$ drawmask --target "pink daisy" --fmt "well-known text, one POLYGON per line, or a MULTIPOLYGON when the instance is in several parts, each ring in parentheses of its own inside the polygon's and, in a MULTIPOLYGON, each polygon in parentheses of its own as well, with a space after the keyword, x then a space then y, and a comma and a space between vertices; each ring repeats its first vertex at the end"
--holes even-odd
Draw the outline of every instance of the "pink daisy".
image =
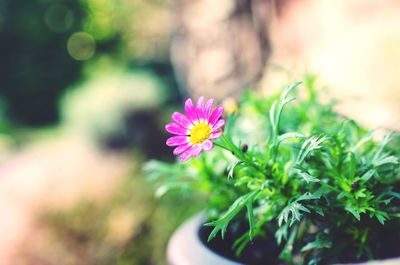
POLYGON ((205 104, 203 96, 197 100, 197 105, 195 106, 190 98, 185 101, 185 115, 179 112, 173 112, 172 117, 174 123, 167 124, 165 128, 170 133, 176 135, 169 138, 166 143, 169 146, 177 146, 172 153, 177 156, 180 155, 180 161, 184 162, 188 160, 192 157, 198 157, 201 152, 210 150, 213 146, 212 140, 219 138, 222 134, 221 127, 225 124, 225 120, 221 116, 224 111, 224 107, 216 107, 214 111, 212 111, 212 106, 214 102, 214 99, 209 99, 205 104))

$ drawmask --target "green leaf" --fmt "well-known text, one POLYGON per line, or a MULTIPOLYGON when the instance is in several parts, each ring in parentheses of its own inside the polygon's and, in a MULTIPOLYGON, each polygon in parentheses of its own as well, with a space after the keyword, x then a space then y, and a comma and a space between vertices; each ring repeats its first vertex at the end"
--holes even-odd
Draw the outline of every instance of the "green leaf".
POLYGON ((281 118, 281 114, 285 105, 290 102, 294 100, 296 98, 288 98, 288 94, 294 89, 298 87, 301 83, 302 82, 296 82, 293 84, 288 86, 282 93, 280 97, 279 101, 275 101, 272 105, 269 113, 270 121, 272 129, 272 137, 274 142, 277 138, 279 129, 279 123, 281 118))
POLYGON ((373 134, 377 131, 373 130, 369 132, 364 136, 363 136, 361 140, 357 142, 357 143, 351 150, 351 152, 355 152, 356 151, 363 145, 368 142, 372 139, 373 135, 373 134))
POLYGON ((291 132, 283 134, 278 137, 278 142, 280 143, 288 139, 293 138, 305 138, 305 136, 303 134, 295 132, 291 132))
POLYGON ((285 239, 286 241, 288 233, 289 225, 290 224, 286 223, 285 224, 279 227, 275 233, 275 237, 277 241, 278 245, 280 245, 282 241, 282 239, 285 239))
POLYGON ((378 167, 387 164, 395 164, 395 165, 399 164, 399 160, 398 158, 394 156, 390 156, 386 154, 387 155, 383 155, 380 157, 375 158, 372 163, 374 165, 372 166, 378 167))
POLYGON ((220 219, 204 224, 207 226, 214 226, 214 228, 210 234, 208 238, 208 241, 212 240, 217 234, 220 230, 221 231, 221 235, 223 239, 227 228, 227 227, 232 219, 240 212, 242 208, 248 205, 248 203, 252 203, 254 198, 254 197, 261 191, 257 190, 250 193, 244 195, 238 198, 224 214, 220 219))
POLYGON ((146 162, 143 167, 143 171, 148 174, 147 175, 148 179, 153 180, 155 180, 165 175, 169 175, 174 174, 174 176, 177 172, 177 169, 179 166, 172 165, 164 162, 153 160, 149 160, 151 161, 146 162))
POLYGON ((361 176, 361 180, 364 180, 362 181, 367 182, 372 176, 376 174, 376 170, 374 169, 370 169, 361 176))
MULTIPOLYGON (((236 255, 239 256, 247 245, 252 239, 249 237, 248 233, 244 233, 244 234, 234 241, 233 248, 236 249, 236 255)), ((255 232, 254 235, 258 235, 256 234, 260 232, 263 233, 264 229, 263 230, 265 224, 272 219, 273 219, 270 215, 271 211, 271 207, 270 210, 265 211, 261 217, 258 220, 254 227, 255 232)))
POLYGON ((321 208, 317 206, 307 206, 310 208, 315 212, 321 216, 325 216, 323 211, 322 208, 321 208))
POLYGON ((359 211, 355 209, 350 206, 346 206, 345 209, 346 210, 352 214, 353 214, 354 217, 359 221, 360 221, 360 213, 359 211))
POLYGON ((379 146, 372 159, 372 164, 376 167, 386 164, 399 164, 399 160, 397 157, 388 155, 390 154, 384 154, 384 149, 386 146, 390 141, 393 135, 392 131, 391 133, 386 134, 379 146))
POLYGON ((357 199, 362 198, 366 198, 368 196, 367 191, 367 189, 365 188, 360 188, 362 189, 358 189, 354 194, 354 197, 357 199))
POLYGON ((315 256, 311 258, 307 264, 308 265, 318 265, 320 263, 321 259, 321 257, 319 256, 315 256))
POLYGON ((253 209, 253 200, 249 200, 246 205, 247 211, 247 215, 249 226, 249 230, 248 234, 251 241, 252 240, 254 236, 255 220, 253 209))
POLYGON ((396 213, 391 214, 392 217, 399 218, 400 220, 400 212, 396 213))
POLYGON ((354 153, 350 152, 348 154, 347 152, 346 166, 348 170, 347 176, 348 178, 352 178, 354 177, 356 173, 357 163, 356 158, 354 153))
POLYGON ((382 154, 384 149, 391 139, 393 135, 393 133, 391 132, 387 134, 386 134, 380 144, 373 158, 373 161, 376 161, 382 154))
POLYGON ((376 217, 381 224, 384 225, 384 223, 386 219, 384 216, 380 215, 376 215, 376 217))
POLYGON ((290 217, 290 221, 289 226, 292 226, 295 221, 300 221, 302 216, 301 212, 305 212, 310 213, 310 210, 299 203, 300 201, 311 200, 319 199, 325 191, 323 189, 319 189, 316 193, 313 194, 309 192, 304 193, 304 194, 299 197, 294 201, 286 206, 281 212, 278 216, 278 225, 281 226, 283 222, 287 223, 290 217))
POLYGON ((344 197, 348 198, 349 197, 349 193, 344 191, 343 191, 339 193, 337 197, 338 200, 340 200, 344 198, 344 197))
POLYGON ((297 233, 298 229, 298 225, 294 226, 290 234, 289 238, 284 247, 279 257, 289 263, 291 263, 293 260, 293 256, 292 254, 293 250, 293 246, 297 233))
POLYGON ((244 233, 243 235, 236 240, 232 246, 232 247, 237 250, 235 252, 237 256, 240 256, 243 251, 250 241, 250 239, 248 235, 248 233, 244 233))
POLYGON ((312 176, 306 172, 304 172, 298 171, 297 174, 299 176, 305 181, 306 181, 306 183, 314 182, 318 182, 321 181, 317 178, 312 176))
POLYGON ((234 113, 230 114, 226 119, 226 122, 224 128, 224 133, 230 135, 231 135, 232 130, 234 126, 235 118, 236 114, 234 113))
POLYGON ((309 154, 313 151, 322 148, 321 144, 328 139, 326 136, 312 136, 304 141, 297 158, 295 162, 299 165, 303 164, 302 163, 309 154))
POLYGON ((319 189, 318 191, 313 194, 309 192, 307 192, 302 195, 297 199, 296 198, 297 203, 299 201, 309 200, 320 199, 320 197, 327 191, 324 189, 319 189))
POLYGON ((274 134, 277 130, 277 124, 275 114, 275 110, 277 105, 277 101, 275 101, 272 105, 269 112, 270 122, 272 130, 272 134, 274 135, 274 134))
POLYGON ((292 90, 296 88, 303 82, 300 81, 298 81, 286 87, 282 93, 280 99, 282 101, 291 101, 291 99, 288 99, 288 95, 292 90))
POLYGON ((156 189, 155 194, 156 198, 160 198, 162 197, 167 193, 172 190, 176 190, 184 188, 182 187, 184 186, 180 183, 176 183, 170 182, 172 183, 167 183, 160 186, 156 189))
POLYGON ((388 195, 392 195, 394 197, 398 199, 400 199, 400 193, 392 191, 387 192, 388 195))
POLYGON ((382 211, 376 211, 370 214, 374 216, 375 216, 379 222, 383 225, 384 225, 384 223, 388 218, 389 220, 389 216, 386 212, 382 211))
POLYGON ((233 178, 234 170, 236 167, 237 166, 243 163, 243 162, 239 160, 234 162, 229 166, 228 178, 233 178))
POLYGON ((294 201, 285 207, 279 215, 278 218, 278 222, 279 226, 281 226, 283 222, 287 223, 290 216, 290 222, 289 226, 294 225, 292 224, 296 221, 300 221, 302 216, 301 211, 309 213, 311 212, 305 207, 296 201, 294 201))
POLYGON ((317 238, 315 241, 307 243, 301 250, 301 252, 304 252, 315 249, 330 248, 332 247, 332 243, 331 241, 327 239, 323 239, 317 238))

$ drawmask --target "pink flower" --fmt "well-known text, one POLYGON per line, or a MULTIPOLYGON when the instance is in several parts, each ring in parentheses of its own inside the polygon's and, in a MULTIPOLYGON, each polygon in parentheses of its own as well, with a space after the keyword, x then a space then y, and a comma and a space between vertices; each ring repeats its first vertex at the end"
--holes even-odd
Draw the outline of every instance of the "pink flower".
POLYGON ((214 99, 210 99, 206 102, 204 102, 204 98, 200 96, 195 107, 190 98, 185 101, 185 115, 176 111, 172 115, 173 123, 167 124, 165 128, 170 133, 176 135, 169 138, 166 143, 167 145, 176 147, 172 153, 177 156, 180 155, 180 161, 184 162, 188 160, 192 157, 198 157, 201 152, 210 150, 213 146, 212 140, 219 138, 222 134, 221 127, 225 124, 225 120, 221 116, 224 111, 224 107, 216 107, 214 111, 212 111, 212 106, 214 102, 214 99))

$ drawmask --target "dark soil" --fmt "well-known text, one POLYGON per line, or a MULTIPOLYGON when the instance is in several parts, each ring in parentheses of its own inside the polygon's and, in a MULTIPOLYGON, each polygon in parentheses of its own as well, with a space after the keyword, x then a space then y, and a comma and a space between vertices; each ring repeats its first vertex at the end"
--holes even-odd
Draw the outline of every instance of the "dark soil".
POLYGON ((247 224, 244 223, 237 222, 230 224, 223 240, 220 233, 211 241, 207 242, 208 237, 213 228, 205 226, 200 227, 199 232, 199 236, 204 245, 205 245, 214 252, 224 257, 237 262, 254 265, 273 265, 281 263, 278 258, 280 250, 276 244, 275 239, 273 236, 266 238, 256 238, 247 246, 238 258, 232 246, 236 239, 243 235, 247 230, 247 224))
MULTIPOLYGON (((230 260, 251 265, 272 265, 285 264, 278 258, 282 248, 277 246, 274 236, 271 235, 266 238, 256 238, 247 246, 239 257, 235 254, 235 249, 232 247, 235 241, 248 231, 248 226, 246 222, 237 221, 230 224, 223 240, 220 233, 211 241, 207 243, 207 238, 214 227, 203 226, 199 228, 199 236, 204 245, 214 252, 230 260)), ((400 231, 396 222, 392 223, 388 222, 384 226, 380 225, 374 228, 375 235, 370 246, 374 258, 379 260, 384 259, 398 257, 400 254, 400 231)), ((368 257, 355 257, 359 246, 343 247, 347 245, 342 243, 353 240, 350 238, 346 238, 340 231, 336 231, 333 244, 334 248, 326 249, 327 252, 322 256, 326 257, 317 264, 355 263, 368 261, 368 257)), ((309 261, 310 255, 305 255, 305 262, 309 261)), ((308 253, 312 255, 317 253, 308 253)))

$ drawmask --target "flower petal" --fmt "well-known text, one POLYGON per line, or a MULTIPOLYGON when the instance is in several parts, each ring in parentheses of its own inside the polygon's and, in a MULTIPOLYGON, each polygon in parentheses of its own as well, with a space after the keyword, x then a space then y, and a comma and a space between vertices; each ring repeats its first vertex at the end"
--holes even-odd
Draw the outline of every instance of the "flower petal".
POLYGON ((203 118, 208 119, 210 117, 213 103, 214 103, 214 99, 210 99, 206 102, 205 107, 205 115, 204 113, 205 117, 203 118))
POLYGON ((204 97, 202 96, 198 99, 197 104, 197 108, 196 106, 197 114, 198 119, 203 119, 205 118, 204 103, 204 97))
POLYGON ((222 132, 223 131, 220 130, 212 132, 210 138, 211 140, 219 138, 222 134, 222 132))
POLYGON ((197 119, 197 114, 196 109, 193 104, 192 99, 191 100, 190 98, 185 101, 185 112, 188 118, 191 120, 197 119))
POLYGON ((213 112, 208 120, 210 125, 214 126, 215 124, 221 116, 224 111, 224 108, 222 107, 217 107, 213 112))
POLYGON ((202 149, 205 151, 209 151, 213 146, 213 145, 212 141, 208 140, 206 140, 202 145, 202 149))
POLYGON ((199 109, 203 109, 204 107, 204 97, 202 96, 198 99, 197 104, 197 108, 199 109))
POLYGON ((175 123, 170 123, 165 126, 165 129, 170 133, 178 135, 188 135, 188 130, 180 125, 175 123))
POLYGON ((213 126, 213 130, 216 130, 220 128, 224 125, 225 125, 225 119, 219 119, 215 125, 213 126))
POLYGON ((191 155, 194 157, 200 156, 198 155, 201 153, 202 149, 202 144, 196 144, 198 145, 194 145, 191 149, 191 155))
POLYGON ((190 148, 192 145, 191 143, 187 143, 182 145, 181 145, 175 148, 173 152, 174 156, 175 154, 176 156, 181 154, 190 148))
POLYGON ((185 162, 189 160, 190 159, 192 155, 191 156, 191 151, 190 149, 181 154, 180 158, 179 158, 181 162, 185 162))
POLYGON ((178 124, 185 128, 189 128, 192 124, 188 118, 186 116, 179 112, 174 112, 172 115, 172 119, 178 124))
POLYGON ((169 146, 176 146, 188 143, 189 141, 189 137, 185 136, 174 136, 167 139, 166 144, 169 146))

